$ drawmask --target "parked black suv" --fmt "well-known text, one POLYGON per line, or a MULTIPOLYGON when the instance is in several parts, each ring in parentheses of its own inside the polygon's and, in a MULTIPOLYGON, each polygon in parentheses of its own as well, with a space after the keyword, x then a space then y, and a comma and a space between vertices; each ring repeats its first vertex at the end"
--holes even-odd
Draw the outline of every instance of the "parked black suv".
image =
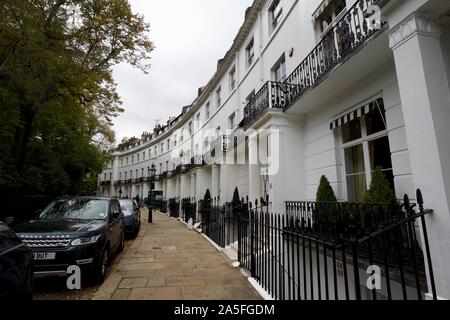
POLYGON ((75 197, 71 198, 63 198, 55 200, 42 211, 37 219, 21 224, 15 228, 17 235, 32 249, 34 258, 34 277, 61 276, 66 276, 68 267, 72 265, 79 265, 82 271, 82 279, 86 279, 87 275, 92 277, 97 282, 102 282, 105 277, 109 261, 113 254, 122 250, 124 245, 124 232, 123 215, 118 199, 113 199, 86 197, 75 197))
POLYGON ((33 258, 31 250, 4 224, 0 221, 0 301, 4 299, 32 299, 33 293, 33 258))

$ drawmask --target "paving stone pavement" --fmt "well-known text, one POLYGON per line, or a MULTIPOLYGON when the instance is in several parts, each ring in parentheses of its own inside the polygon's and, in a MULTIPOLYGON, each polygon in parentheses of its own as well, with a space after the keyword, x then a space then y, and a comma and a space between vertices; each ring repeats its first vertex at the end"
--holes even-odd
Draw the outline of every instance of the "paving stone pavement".
POLYGON ((146 210, 143 215, 141 231, 138 237, 128 248, 119 261, 112 269, 106 280, 94 295, 93 299, 98 300, 225 300, 259 300, 259 296, 239 269, 233 268, 225 256, 219 252, 201 235, 195 231, 188 230, 185 224, 168 216, 155 212, 153 216, 153 224, 147 224, 146 210))

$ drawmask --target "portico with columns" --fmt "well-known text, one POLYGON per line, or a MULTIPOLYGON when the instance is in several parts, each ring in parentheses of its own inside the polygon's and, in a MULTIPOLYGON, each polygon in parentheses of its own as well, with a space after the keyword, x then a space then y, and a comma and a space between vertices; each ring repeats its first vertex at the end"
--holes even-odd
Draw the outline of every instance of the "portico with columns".
POLYGON ((439 25, 437 20, 439 15, 432 15, 433 9, 438 10, 443 2, 431 1, 425 8, 419 8, 411 13, 400 6, 388 15, 390 28, 389 35, 391 48, 394 55, 396 71, 398 80, 404 118, 414 186, 421 189, 426 196, 426 205, 434 210, 433 214, 427 217, 428 228, 433 231, 428 233, 433 261, 433 269, 439 298, 450 299, 450 274, 447 269, 450 264, 450 258, 448 254, 450 247, 450 134, 450 90, 448 67, 450 57, 443 44, 444 38, 449 32, 449 24, 439 25))

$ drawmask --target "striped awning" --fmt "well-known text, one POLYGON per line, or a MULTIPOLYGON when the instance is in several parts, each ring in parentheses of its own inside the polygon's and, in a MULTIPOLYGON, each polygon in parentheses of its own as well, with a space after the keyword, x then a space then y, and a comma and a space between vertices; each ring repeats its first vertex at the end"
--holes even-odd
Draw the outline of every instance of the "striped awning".
POLYGON ((369 113, 374 111, 374 110, 379 108, 378 102, 376 100, 374 101, 348 113, 333 120, 330 124, 330 129, 333 130, 344 125, 369 113))

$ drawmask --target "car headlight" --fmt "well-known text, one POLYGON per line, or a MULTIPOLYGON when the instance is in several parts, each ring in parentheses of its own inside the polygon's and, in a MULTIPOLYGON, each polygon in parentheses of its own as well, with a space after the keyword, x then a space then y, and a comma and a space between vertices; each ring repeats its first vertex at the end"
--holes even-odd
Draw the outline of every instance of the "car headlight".
POLYGON ((97 242, 100 239, 101 235, 97 235, 97 236, 82 238, 74 239, 71 243, 72 246, 79 246, 93 244, 97 242))

